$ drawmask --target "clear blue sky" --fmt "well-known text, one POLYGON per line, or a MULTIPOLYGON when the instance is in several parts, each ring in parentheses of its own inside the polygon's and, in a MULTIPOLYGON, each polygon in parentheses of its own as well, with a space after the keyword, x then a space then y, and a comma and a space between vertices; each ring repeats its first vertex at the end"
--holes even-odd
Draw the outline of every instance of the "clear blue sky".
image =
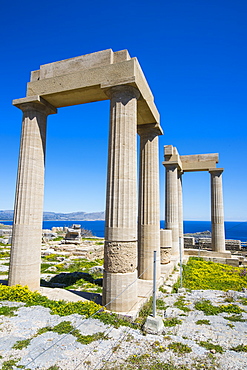
MULTIPOLYGON (((161 124, 166 134, 160 138, 160 164, 163 159, 163 145, 170 144, 176 146, 181 154, 220 153, 219 167, 224 167, 223 181, 226 220, 247 220, 247 173, 246 169, 247 147, 247 0, 207 0, 119 1, 44 0, 40 2, 26 0, 2 1, 0 6, 1 57, 0 62, 1 80, 0 119, 1 154, 0 209, 13 209, 22 113, 10 104, 13 99, 24 97, 31 70, 39 69, 39 65, 110 48, 116 51, 128 48, 131 56, 138 58, 154 95, 156 104, 161 116, 161 124)), ((100 211, 105 209, 105 193, 109 108, 109 101, 59 109, 58 114, 48 117, 48 128, 44 210, 60 212, 81 211, 100 211)), ((184 219, 210 220, 210 179, 208 173, 184 174, 184 219)), ((161 218, 164 219, 164 169, 161 164, 160 169, 161 193, 161 218)))

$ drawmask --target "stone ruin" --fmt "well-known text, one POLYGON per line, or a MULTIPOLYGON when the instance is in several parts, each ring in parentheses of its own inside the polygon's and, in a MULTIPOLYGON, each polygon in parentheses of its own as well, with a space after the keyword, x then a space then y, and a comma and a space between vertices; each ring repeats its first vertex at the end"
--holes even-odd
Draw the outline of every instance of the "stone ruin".
POLYGON ((81 242, 81 225, 79 224, 73 224, 71 228, 67 228, 66 230, 66 234, 64 239, 64 243, 67 244, 80 244, 81 242))
MULTIPOLYGON (((182 173, 191 170, 206 170, 210 172, 212 184, 212 204, 213 250, 224 252, 223 210, 221 176, 223 169, 216 169, 217 155, 179 156, 175 147, 165 146, 166 188, 166 230, 160 230, 159 172, 158 139, 163 133, 160 123, 159 113, 156 107, 152 93, 137 59, 130 56, 127 50, 114 52, 110 49, 94 53, 43 65, 37 70, 31 72, 31 78, 27 85, 27 96, 13 101, 13 105, 23 111, 21 142, 17 181, 9 278, 8 285, 28 285, 31 290, 39 290, 40 280, 40 251, 42 228, 46 135, 47 116, 57 114, 57 108, 105 100, 110 100, 110 128, 109 133, 105 230, 104 263, 103 305, 107 305, 107 309, 119 312, 129 312, 138 303, 138 293, 148 296, 143 290, 145 280, 149 284, 153 277, 153 255, 156 250, 159 262, 161 249, 161 263, 157 263, 157 280, 160 281, 162 267, 170 264, 170 260, 177 261, 179 253, 179 238, 183 239, 182 220, 182 173), (137 197, 137 132, 140 137, 139 169, 139 193, 137 197), (138 226, 136 223, 138 213, 138 226)), ((66 239, 75 241, 80 237, 77 227, 68 230, 66 239)))

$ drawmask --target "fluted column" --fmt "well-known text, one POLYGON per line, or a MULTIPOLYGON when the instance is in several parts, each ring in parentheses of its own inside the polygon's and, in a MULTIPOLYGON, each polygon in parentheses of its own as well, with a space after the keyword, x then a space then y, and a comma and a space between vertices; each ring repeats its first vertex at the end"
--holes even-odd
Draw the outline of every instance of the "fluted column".
POLYGON ((179 238, 181 241, 181 247, 182 253, 183 255, 184 247, 184 239, 183 220, 183 206, 182 187, 182 177, 183 173, 182 171, 178 171, 178 214, 179 232, 179 238))
POLYGON ((140 136, 140 165, 139 188, 139 203, 138 226, 138 275, 142 279, 149 280, 153 279, 153 265, 154 251, 157 251, 156 258, 157 256, 157 280, 160 276, 160 217, 159 194, 159 169, 158 146, 158 136, 162 133, 153 125, 143 125, 138 127, 138 133, 140 136))
POLYGON ((110 127, 108 157, 107 192, 106 201, 106 218, 105 233, 104 266, 103 304, 108 304, 107 308, 119 312, 129 311, 137 303, 137 193, 137 166, 136 159, 137 155, 136 150, 137 116, 137 100, 139 97, 139 91, 133 87, 129 86, 119 86, 109 89, 107 93, 111 100, 110 109, 110 127))
POLYGON ((46 142, 46 123, 48 114, 56 113, 56 109, 52 107, 42 99, 38 102, 23 103, 16 106, 23 111, 22 132, 21 139, 17 181, 13 229, 12 245, 11 250, 9 278, 8 285, 27 285, 32 290, 39 289, 40 283, 41 242, 42 234, 43 203, 44 185, 45 150, 46 142))
POLYGON ((166 194, 165 215, 165 219, 166 229, 172 229, 172 246, 171 255, 174 256, 179 256, 179 231, 178 208, 178 168, 177 164, 165 164, 166 170, 166 194))
POLYGON ((211 176, 211 217, 212 239, 212 250, 218 252, 225 252, 225 238, 224 217, 223 200, 222 177, 223 169, 214 169, 209 171, 211 176))

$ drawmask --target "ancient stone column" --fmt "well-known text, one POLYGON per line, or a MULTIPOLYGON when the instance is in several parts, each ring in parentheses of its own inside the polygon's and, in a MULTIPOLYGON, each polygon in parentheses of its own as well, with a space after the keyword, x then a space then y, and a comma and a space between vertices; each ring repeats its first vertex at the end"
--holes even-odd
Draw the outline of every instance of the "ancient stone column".
POLYGON ((44 186, 45 151, 46 139, 46 123, 48 114, 56 113, 56 109, 52 107, 42 99, 40 98, 35 102, 14 104, 23 111, 22 129, 19 160, 15 204, 12 244, 11 251, 9 276, 8 285, 15 285, 17 284, 26 285, 32 290, 37 290, 40 286, 41 241, 42 237, 43 202, 44 186))
POLYGON ((138 226, 138 276, 142 279, 149 280, 153 279, 153 267, 154 251, 157 251, 156 257, 158 262, 157 265, 157 280, 160 276, 160 217, 159 194, 159 169, 158 146, 158 137, 161 133, 159 129, 155 128, 155 125, 143 125, 138 127, 138 133, 140 136, 140 164, 139 187, 139 203, 138 226))
POLYGON ((166 190, 165 219, 166 229, 172 230, 172 245, 171 256, 179 256, 179 230, 178 207, 178 173, 177 164, 165 164, 166 170, 166 190))
POLYGON ((137 188, 137 155, 136 151, 137 117, 137 100, 139 97, 139 91, 133 87, 127 86, 117 86, 109 89, 107 93, 111 100, 110 109, 110 132, 109 137, 108 162, 105 232, 104 265, 103 304, 107 304, 107 309, 119 312, 125 312, 130 310, 137 303, 137 188))
POLYGON ((225 252, 225 240, 224 217, 223 200, 222 177, 223 169, 213 169, 209 171, 211 176, 211 217, 212 239, 212 250, 218 252, 225 252))
POLYGON ((182 176, 183 172, 182 171, 178 171, 178 214, 179 232, 179 239, 181 243, 181 250, 183 255, 184 245, 184 239, 183 220, 183 206, 182 187, 182 176))

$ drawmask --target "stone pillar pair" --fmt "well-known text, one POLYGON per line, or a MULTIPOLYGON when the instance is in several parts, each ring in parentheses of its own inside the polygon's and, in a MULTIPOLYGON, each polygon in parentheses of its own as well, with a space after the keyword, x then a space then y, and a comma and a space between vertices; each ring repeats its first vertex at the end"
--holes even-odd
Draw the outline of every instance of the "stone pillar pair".
MULTIPOLYGON (((136 88, 127 85, 110 88, 107 93, 111 101, 110 114, 110 127, 108 161, 108 172, 106 206, 104 285, 103 290, 103 304, 107 304, 107 308, 118 312, 129 311, 137 302, 137 274, 143 279, 152 279, 153 257, 153 251, 157 250, 158 262, 160 249, 159 234, 159 195, 158 162, 158 136, 162 132, 153 125, 146 125, 139 129, 141 150, 140 171, 139 226, 137 238, 137 165, 136 161, 137 103, 140 93, 136 88)), ((9 279, 9 285, 19 284, 28 285, 31 290, 39 289, 40 279, 40 253, 42 230, 46 128, 47 115, 56 113, 56 109, 52 107, 40 96, 36 100, 31 102, 24 98, 24 102, 17 105, 23 112, 23 123, 17 185, 9 279)))
POLYGON ((157 250, 159 260, 159 215, 158 160, 158 132, 153 125, 146 125, 137 130, 140 136, 140 176, 139 199, 139 226, 137 231, 137 177, 136 154, 137 112, 137 100, 139 96, 139 91, 131 86, 120 86, 109 89, 107 93, 111 100, 110 111, 110 123, 108 169, 106 205, 105 244, 104 257, 104 274, 103 303, 108 309, 120 312, 130 311, 137 302, 137 280, 138 276, 143 279, 152 279, 153 251, 157 250))
POLYGON ((183 211, 182 188, 182 176, 183 172, 179 168, 178 163, 169 164, 165 163, 166 171, 166 181, 165 204, 165 228, 172 230, 172 247, 171 254, 174 256, 179 256, 179 239, 181 243, 182 254, 183 252, 183 211))

